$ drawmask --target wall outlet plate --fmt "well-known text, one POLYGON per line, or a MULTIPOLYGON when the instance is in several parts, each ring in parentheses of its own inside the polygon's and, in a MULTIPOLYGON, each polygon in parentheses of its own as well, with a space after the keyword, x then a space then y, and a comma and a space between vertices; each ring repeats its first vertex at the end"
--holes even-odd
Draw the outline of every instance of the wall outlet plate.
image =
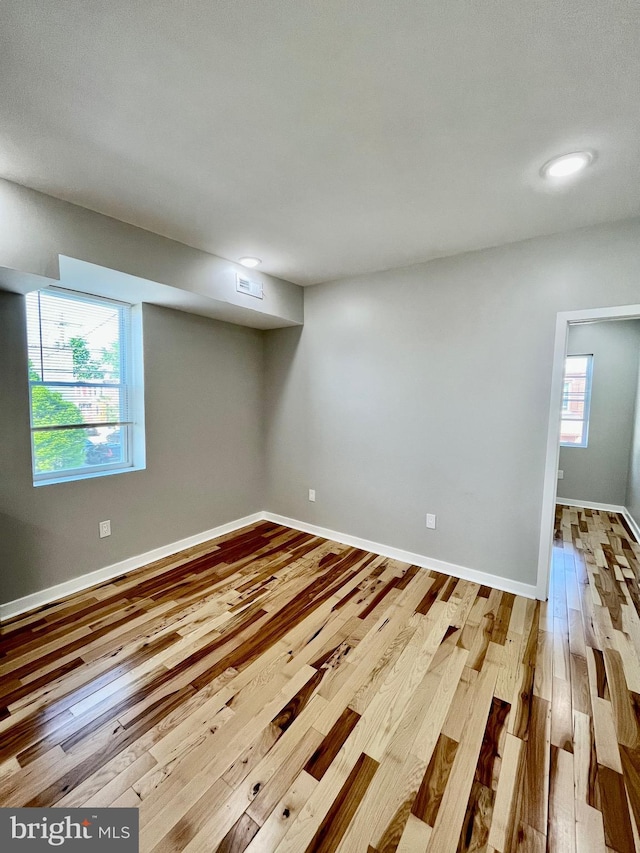
POLYGON ((426 527, 429 529, 436 529, 436 514, 426 513, 426 527))
POLYGON ((315 502, 316 498, 316 493, 314 489, 309 489, 308 497, 309 501, 314 502, 315 502))
POLYGON ((107 537, 111 535, 111 525, 110 520, 106 520, 99 523, 99 537, 103 538, 107 537))
POLYGON ((564 475, 564 474, 563 470, 559 469, 558 472, 557 477, 559 480, 563 479, 564 475))

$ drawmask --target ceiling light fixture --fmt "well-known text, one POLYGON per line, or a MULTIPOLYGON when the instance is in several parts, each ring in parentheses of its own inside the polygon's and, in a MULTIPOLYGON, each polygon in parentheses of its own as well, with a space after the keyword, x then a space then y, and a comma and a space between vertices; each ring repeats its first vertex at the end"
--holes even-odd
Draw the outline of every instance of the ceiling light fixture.
POLYGON ((595 159, 595 153, 590 151, 578 151, 559 156, 550 160, 542 167, 541 172, 542 176, 546 178, 562 178, 570 176, 583 170, 589 166, 595 159))
POLYGON ((248 268, 255 268, 261 263, 261 259, 254 257, 243 257, 239 259, 239 263, 248 268))

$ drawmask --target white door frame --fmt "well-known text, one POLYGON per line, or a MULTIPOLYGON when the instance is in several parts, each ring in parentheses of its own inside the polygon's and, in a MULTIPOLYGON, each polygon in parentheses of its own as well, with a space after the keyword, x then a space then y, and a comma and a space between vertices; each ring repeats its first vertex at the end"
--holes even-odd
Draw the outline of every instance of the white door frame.
POLYGON ((569 325, 584 322, 603 320, 629 319, 640 318, 640 303, 616 307, 585 309, 557 313, 551 387, 551 393, 541 518, 541 530, 538 567, 537 597, 542 600, 547 599, 548 593, 553 538, 557 484, 557 474, 559 458, 562 397, 564 369, 569 325))

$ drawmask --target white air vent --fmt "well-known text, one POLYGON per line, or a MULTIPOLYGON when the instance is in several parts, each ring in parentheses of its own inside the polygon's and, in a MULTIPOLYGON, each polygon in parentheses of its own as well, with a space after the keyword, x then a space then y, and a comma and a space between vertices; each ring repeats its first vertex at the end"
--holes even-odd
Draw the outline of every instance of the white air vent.
POLYGON ((235 274, 237 278, 236 291, 261 299, 263 298, 263 287, 261 282, 252 281, 240 273, 235 274))

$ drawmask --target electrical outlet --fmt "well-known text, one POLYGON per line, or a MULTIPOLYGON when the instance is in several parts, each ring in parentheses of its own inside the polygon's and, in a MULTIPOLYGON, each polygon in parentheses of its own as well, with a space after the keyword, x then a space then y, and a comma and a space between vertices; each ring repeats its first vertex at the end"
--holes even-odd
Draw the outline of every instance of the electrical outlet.
POLYGON ((564 475, 564 474, 563 470, 559 469, 558 472, 557 477, 559 480, 563 479, 564 475))
POLYGON ((314 489, 309 489, 308 497, 309 501, 314 502, 316 501, 316 493, 314 489))
POLYGON ((429 529, 436 529, 436 514, 426 513, 426 527, 429 529))
POLYGON ((99 523, 99 537, 103 538, 107 537, 111 535, 111 525, 110 520, 106 520, 99 523))

